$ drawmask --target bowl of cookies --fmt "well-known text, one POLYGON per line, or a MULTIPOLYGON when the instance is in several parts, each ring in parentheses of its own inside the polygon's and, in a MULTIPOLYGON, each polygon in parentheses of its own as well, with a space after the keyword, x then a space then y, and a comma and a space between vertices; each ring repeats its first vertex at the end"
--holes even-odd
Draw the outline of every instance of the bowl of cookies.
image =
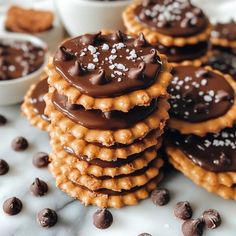
POLYGON ((68 33, 72 36, 74 36, 88 32, 96 32, 101 29, 118 30, 118 29, 123 30, 124 28, 121 15, 124 9, 130 4, 131 0, 111 0, 107 1, 101 0, 72 0, 68 1, 54 0, 56 8, 63 23, 68 33))
POLYGON ((42 73, 47 62, 48 55, 47 50, 47 45, 43 41, 36 37, 29 35, 25 34, 13 33, 8 33, 0 35, 0 105, 9 105, 18 103, 22 101, 25 94, 30 85, 38 80, 39 77, 42 73))

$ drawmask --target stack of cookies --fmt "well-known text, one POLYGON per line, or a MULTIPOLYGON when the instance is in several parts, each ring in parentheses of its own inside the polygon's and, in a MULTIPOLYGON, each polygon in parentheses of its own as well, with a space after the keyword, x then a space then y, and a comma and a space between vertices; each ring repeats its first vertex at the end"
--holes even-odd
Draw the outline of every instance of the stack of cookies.
POLYGON ((165 142, 166 153, 174 167, 179 170, 196 183, 211 192, 213 192, 227 199, 236 199, 236 191, 235 187, 236 181, 236 128, 235 124, 236 118, 236 83, 230 75, 225 75, 208 67, 178 66, 173 69, 173 79, 168 89, 171 96, 170 103, 171 107, 170 111, 169 130, 166 135, 165 142))
POLYGON ((162 177, 163 160, 157 155, 157 151, 161 144, 161 137, 168 115, 167 88, 171 79, 170 68, 165 58, 158 53, 155 48, 148 44, 141 33, 138 38, 132 38, 119 31, 111 34, 87 34, 65 41, 59 48, 55 56, 49 63, 47 70, 48 75, 49 91, 45 97, 46 107, 45 112, 51 120, 50 134, 52 150, 50 169, 56 180, 57 187, 85 204, 92 204, 102 207, 112 207, 119 208, 125 205, 134 205, 140 200, 148 197, 149 193, 155 188, 162 177))
POLYGON ((211 30, 211 26, 207 17, 202 10, 195 6, 188 0, 145 0, 143 1, 137 1, 132 4, 124 11, 123 15, 124 23, 129 34, 136 35, 142 32, 150 43, 161 53, 167 55, 168 61, 174 63, 174 64, 179 63, 186 65, 191 64, 198 66, 207 61, 210 55, 209 46, 209 41, 211 30))

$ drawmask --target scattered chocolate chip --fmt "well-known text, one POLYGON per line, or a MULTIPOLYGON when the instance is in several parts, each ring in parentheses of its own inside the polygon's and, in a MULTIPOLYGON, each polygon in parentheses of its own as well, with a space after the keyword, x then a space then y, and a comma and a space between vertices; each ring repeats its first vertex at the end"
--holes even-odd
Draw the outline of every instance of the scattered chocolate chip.
POLYGON ((154 204, 160 206, 166 205, 169 202, 170 198, 169 191, 167 189, 163 188, 158 188, 160 189, 156 189, 152 191, 151 195, 151 199, 154 204))
POLYGON ((170 21, 166 20, 162 20, 157 22, 157 26, 160 28, 167 28, 171 26, 171 25, 170 21))
POLYGON ((0 126, 2 126, 6 124, 7 123, 7 119, 2 115, 0 113, 0 126))
POLYGON ((225 91, 223 90, 219 90, 216 95, 217 100, 222 101, 227 101, 231 100, 231 98, 229 94, 225 91))
POLYGON ((182 225, 182 231, 184 236, 201 236, 203 233, 203 225, 204 227, 202 220, 200 219, 188 219, 190 220, 186 220, 182 225))
POLYGON ((134 42, 134 46, 137 47, 143 47, 148 44, 147 43, 147 42, 145 38, 143 33, 140 33, 138 37, 134 42))
POLYGON ((22 209, 22 205, 23 207, 21 200, 15 197, 13 197, 8 199, 4 202, 3 207, 4 212, 10 215, 14 215, 19 214, 22 209))
POLYGON ((199 104, 195 104, 193 107, 194 110, 196 110, 197 114, 202 114, 206 113, 207 108, 208 110, 208 105, 204 103, 197 103, 199 104))
POLYGON ((218 227, 219 225, 220 227, 221 222, 221 218, 219 213, 217 213, 219 212, 213 209, 209 209, 209 210, 204 211, 202 217, 204 222, 207 227, 207 228, 212 229, 214 229, 218 227))
POLYGON ((38 152, 33 158, 33 165, 38 168, 40 168, 48 166, 49 162, 49 157, 47 153, 43 152, 38 152))
POLYGON ((177 203, 174 209, 174 215, 178 218, 184 220, 190 219, 192 216, 192 209, 189 203, 190 202, 184 201, 182 201, 177 203))
POLYGON ((106 209, 100 209, 96 211, 93 216, 93 223, 97 228, 101 229, 105 229, 109 227, 110 227, 113 222, 113 217, 111 213, 111 212, 106 209))
POLYGON ((95 34, 85 34, 80 38, 80 42, 83 44, 88 45, 93 45, 98 38, 100 37, 101 33, 102 32, 99 32, 95 34))
POLYGON ((195 72, 197 78, 202 78, 200 77, 209 78, 210 76, 209 72, 205 69, 203 68, 201 68, 195 72))
POLYGON ((8 163, 4 160, 2 159, 0 159, 0 175, 4 175, 9 171, 9 167, 8 163))
POLYGON ((185 18, 181 21, 180 26, 183 28, 192 27, 196 26, 197 22, 197 18, 196 17, 188 18, 187 17, 185 18))
POLYGON ((48 187, 47 183, 42 180, 38 178, 36 178, 34 182, 31 184, 30 189, 31 193, 35 196, 41 196, 45 195, 48 191, 48 187))
POLYGON ((95 74, 91 76, 90 81, 93 85, 103 85, 107 83, 108 81, 106 79, 105 75, 105 71, 106 70, 103 69, 99 70, 98 74, 95 74))
POLYGON ((131 79, 138 79, 140 78, 142 74, 145 69, 145 65, 146 66, 144 62, 141 62, 137 68, 131 68, 128 73, 128 77, 131 79))
POLYGON ((70 67, 69 70, 70 75, 74 76, 78 76, 82 74, 83 70, 80 62, 76 61, 75 60, 75 64, 70 67))
POLYGON ((27 149, 29 144, 28 143, 27 139, 26 139, 23 137, 16 137, 12 142, 11 144, 12 148, 16 151, 23 151, 27 149))
POLYGON ((143 234, 139 234, 138 236, 153 236, 151 234, 145 233, 141 233, 143 234))
POLYGON ((57 54, 58 59, 65 61, 68 61, 74 59, 75 55, 70 51, 65 48, 64 46, 60 46, 58 52, 58 56, 57 54))
POLYGON ((45 227, 50 227, 54 226, 57 222, 58 218, 57 214, 54 210, 47 208, 46 208, 42 210, 37 214, 37 220, 40 225, 40 226, 45 227))

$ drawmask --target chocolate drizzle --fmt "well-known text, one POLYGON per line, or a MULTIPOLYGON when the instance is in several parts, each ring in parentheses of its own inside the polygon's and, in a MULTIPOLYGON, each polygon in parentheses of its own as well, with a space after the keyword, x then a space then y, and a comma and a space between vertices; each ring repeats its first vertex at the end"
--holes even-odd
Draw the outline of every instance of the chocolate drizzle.
POLYGON ((153 1, 149 0, 150 1, 144 1, 143 3, 138 5, 135 9, 135 14, 138 20, 142 23, 146 25, 156 31, 165 35, 186 37, 194 35, 206 29, 209 23, 208 18, 204 14, 201 9, 197 8, 196 6, 192 5, 190 1, 171 0, 169 1, 157 0, 153 1))
POLYGON ((205 121, 222 116, 230 109, 234 101, 234 90, 226 80, 220 75, 212 71, 208 70, 204 68, 199 68, 192 66, 179 66, 174 68, 173 73, 174 77, 169 87, 168 86, 168 91, 171 95, 171 99, 169 100, 171 105, 170 114, 172 118, 183 120, 194 123, 202 122, 205 121))
POLYGON ((16 41, 8 40, 8 41, 0 39, 0 80, 7 80, 16 79, 27 75, 37 70, 41 67, 44 62, 45 50, 42 48, 35 45, 30 42, 26 41, 16 41))
POLYGON ((187 157, 196 164, 207 170, 215 172, 225 172, 236 171, 236 126, 224 129, 220 133, 216 134, 208 134, 204 137, 200 137, 195 135, 182 135, 176 131, 168 131, 166 135, 166 140, 167 144, 173 145, 177 147, 184 152, 187 157))
POLYGON ((49 122, 49 120, 48 116, 45 115, 44 112, 46 106, 45 102, 43 98, 46 93, 48 92, 48 88, 47 77, 42 80, 38 82, 38 83, 32 92, 31 96, 30 101, 34 108, 34 112, 39 115, 40 115, 41 118, 48 122, 49 122))
POLYGON ((127 128, 132 126, 136 123, 144 119, 150 115, 156 108, 157 104, 157 100, 153 100, 150 106, 146 107, 136 107, 126 113, 119 111, 111 111, 106 113, 102 113, 102 111, 98 110, 85 110, 82 106, 75 104, 69 104, 66 96, 58 94, 59 93, 54 92, 52 97, 52 101, 56 109, 62 113, 68 118, 74 122, 79 124, 90 129, 111 130, 127 128))
POLYGON ((68 82, 83 93, 95 97, 112 97, 121 95, 136 90, 148 87, 156 81, 161 70, 162 65, 155 49, 149 44, 146 41, 142 34, 136 39, 128 36, 119 31, 118 31, 113 34, 108 35, 94 34, 87 34, 64 42, 59 48, 53 61, 57 72, 68 82), (130 70, 140 70, 140 66, 142 68, 141 72, 137 74, 140 79, 133 79, 133 76, 129 77, 130 70))

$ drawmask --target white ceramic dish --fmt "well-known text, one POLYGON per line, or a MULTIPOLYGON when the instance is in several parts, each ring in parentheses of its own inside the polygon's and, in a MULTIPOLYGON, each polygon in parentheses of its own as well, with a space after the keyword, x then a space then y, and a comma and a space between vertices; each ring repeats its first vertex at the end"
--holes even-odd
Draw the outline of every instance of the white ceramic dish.
POLYGON ((56 10, 57 10, 66 29, 71 36, 74 36, 88 32, 96 32, 102 29, 117 30, 117 29, 124 30, 122 19, 122 13, 126 6, 130 4, 132 0, 110 1, 106 2, 102 1, 88 0, 69 0, 65 1, 61 0, 54 0, 56 10))
POLYGON ((0 39, 20 40, 25 41, 23 40, 29 41, 35 45, 39 46, 45 49, 46 53, 45 54, 44 62, 39 69, 38 69, 34 72, 22 77, 15 79, 4 81, 0 81, 0 105, 9 105, 18 103, 22 101, 23 101, 24 96, 30 85, 37 81, 42 73, 46 64, 47 64, 48 54, 47 44, 38 38, 30 35, 25 34, 13 33, 6 33, 4 34, 0 34, 0 39))

